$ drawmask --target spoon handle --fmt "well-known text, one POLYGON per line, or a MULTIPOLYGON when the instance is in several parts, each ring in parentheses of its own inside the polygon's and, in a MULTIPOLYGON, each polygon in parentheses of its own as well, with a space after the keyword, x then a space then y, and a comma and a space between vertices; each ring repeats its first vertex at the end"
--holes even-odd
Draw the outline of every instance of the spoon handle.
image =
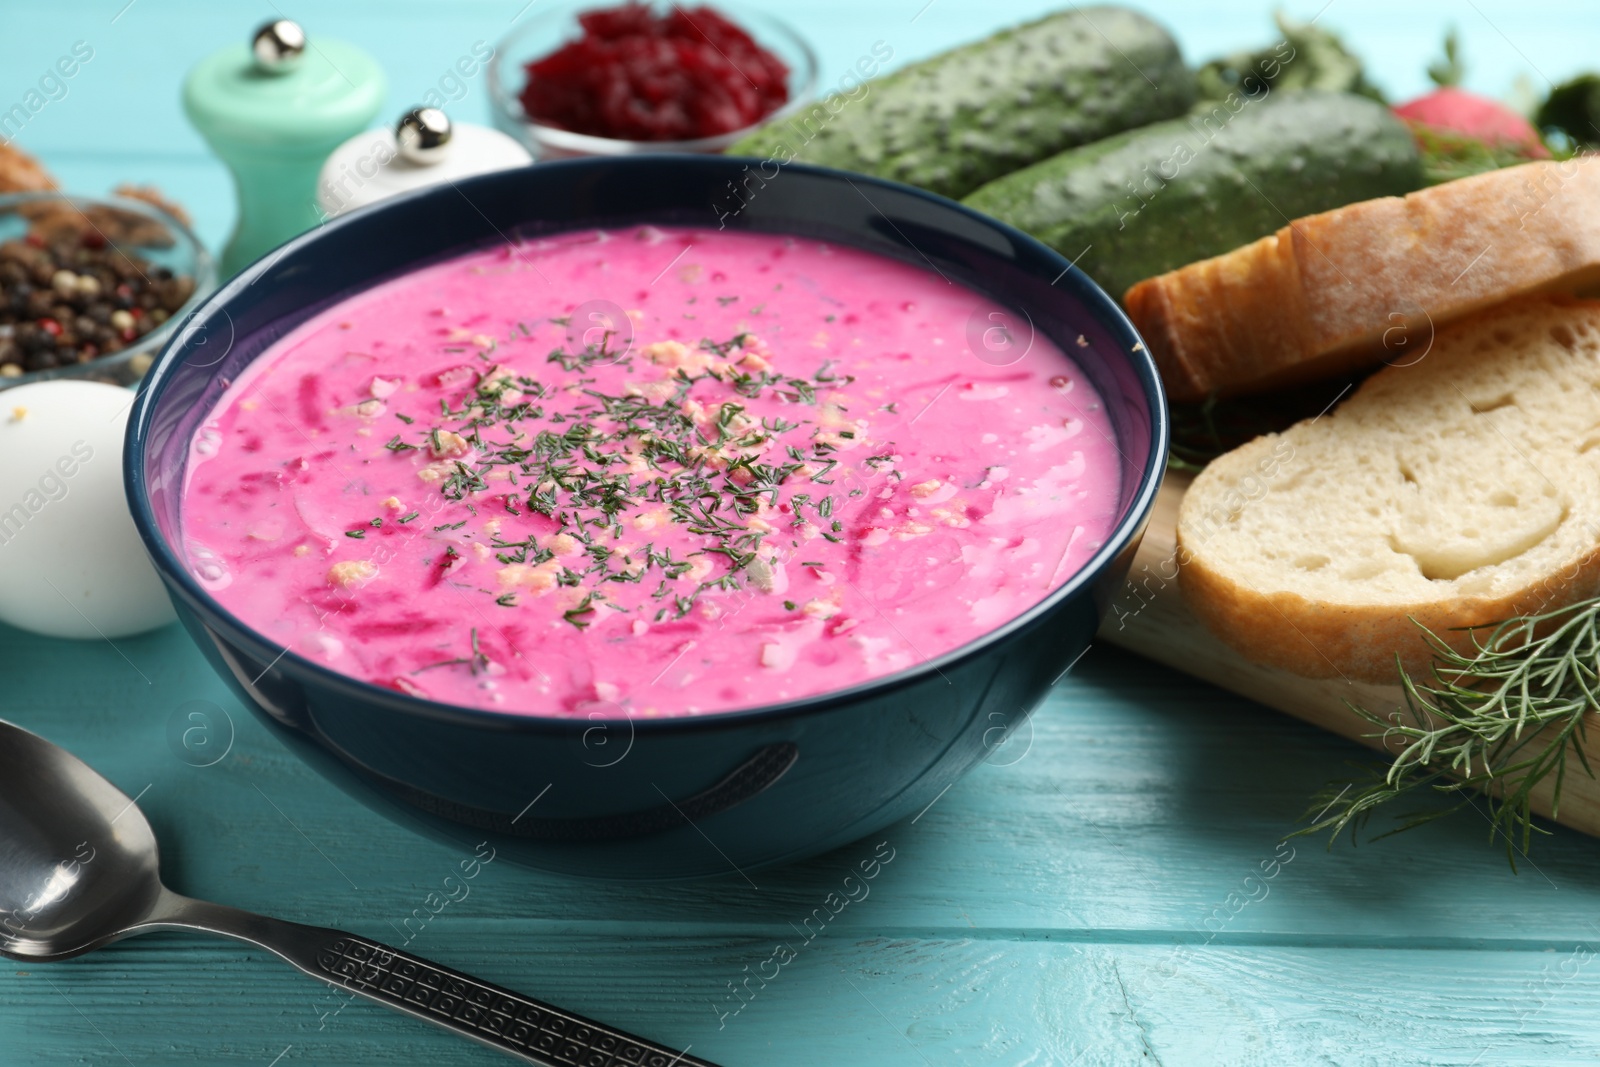
POLYGON ((270 950, 308 975, 454 1032, 540 1067, 717 1067, 709 1062, 630 1034, 366 938, 336 930, 308 926, 169 894, 164 914, 148 925, 155 927, 200 929, 240 939, 270 950))
POLYGON ((565 1067, 577 1064, 662 1067, 709 1067, 705 1061, 654 1043, 365 938, 332 930, 317 930, 313 971, 297 959, 290 960, 303 970, 383 1004, 427 1020, 544 1067, 565 1067))

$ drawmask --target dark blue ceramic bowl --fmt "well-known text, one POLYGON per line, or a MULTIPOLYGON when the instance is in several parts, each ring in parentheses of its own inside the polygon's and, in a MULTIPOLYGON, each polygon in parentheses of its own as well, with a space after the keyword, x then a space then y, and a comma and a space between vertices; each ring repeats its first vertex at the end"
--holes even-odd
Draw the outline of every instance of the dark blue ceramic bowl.
POLYGON ((359 799, 418 829, 471 845, 488 839, 500 854, 541 869, 607 878, 678 879, 732 873, 818 854, 916 814, 1013 731, 1089 641, 1131 561, 1165 467, 1168 427, 1158 376, 1134 329, 1109 297, 1052 250, 1016 231, 951 202, 904 186, 796 164, 756 182, 754 161, 712 157, 660 156, 550 163, 425 190, 354 213, 298 238, 237 276, 208 299, 151 368, 131 416, 125 453, 127 492, 136 523, 183 621, 216 669, 292 748, 359 799), (181 557, 180 495, 190 438, 231 379, 276 339, 328 305, 376 282, 486 244, 578 229, 647 223, 805 235, 928 267, 1026 314, 1038 332, 1074 355, 1105 401, 1124 461, 1120 520, 1092 562, 1028 613, 938 660, 853 688, 788 703, 696 718, 580 720, 494 713, 432 703, 342 676, 264 639, 206 595, 181 557))

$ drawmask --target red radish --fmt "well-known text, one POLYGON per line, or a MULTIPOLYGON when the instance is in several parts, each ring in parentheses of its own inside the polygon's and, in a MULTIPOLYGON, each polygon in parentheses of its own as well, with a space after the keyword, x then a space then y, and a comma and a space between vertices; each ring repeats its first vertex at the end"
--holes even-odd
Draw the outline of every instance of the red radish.
POLYGON ((1537 132, 1528 120, 1505 105, 1449 85, 1445 85, 1419 98, 1393 108, 1396 114, 1407 121, 1472 137, 1487 144, 1519 148, 1531 159, 1548 158, 1549 154, 1537 132))
POLYGON ((1528 159, 1548 158, 1549 154, 1536 130, 1526 118, 1500 102, 1464 91, 1459 86, 1465 72, 1458 33, 1452 28, 1446 33, 1443 58, 1430 64, 1426 73, 1439 88, 1421 97, 1393 108, 1395 113, 1414 127, 1424 127, 1471 138, 1488 146, 1515 150, 1528 159))

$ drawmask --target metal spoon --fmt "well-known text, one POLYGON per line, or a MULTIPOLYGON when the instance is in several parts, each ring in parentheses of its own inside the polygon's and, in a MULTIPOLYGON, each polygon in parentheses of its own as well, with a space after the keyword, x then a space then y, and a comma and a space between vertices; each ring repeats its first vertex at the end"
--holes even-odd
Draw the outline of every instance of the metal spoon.
POLYGON ((339 931, 302 925, 180 896, 159 881, 157 842, 147 821, 134 802, 72 754, 30 732, 0 720, 0 955, 29 962, 67 959, 131 935, 164 930, 197 930, 234 938, 269 950, 306 974, 470 1038, 522 1060, 546 1067, 592 1064, 607 1067, 716 1067, 707 1061, 658 1045, 367 939, 339 931))

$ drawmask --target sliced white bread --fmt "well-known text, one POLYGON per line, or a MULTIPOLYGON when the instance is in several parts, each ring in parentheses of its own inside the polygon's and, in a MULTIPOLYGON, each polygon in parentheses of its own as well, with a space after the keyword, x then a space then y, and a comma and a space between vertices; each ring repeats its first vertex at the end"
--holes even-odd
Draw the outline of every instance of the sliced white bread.
POLYGON ((1393 683, 1397 656, 1409 671, 1426 671, 1431 651, 1414 621, 1465 649, 1471 637, 1450 630, 1553 609, 1600 593, 1600 301, 1533 296, 1486 311, 1440 331, 1423 359, 1377 372, 1336 410, 1247 444, 1213 462, 1196 478, 1181 504, 1177 537, 1181 589, 1190 608, 1211 630, 1250 659, 1309 676, 1393 683))
POLYGON ((1257 393, 1367 366, 1416 350, 1418 337, 1428 330, 1519 295, 1552 292, 1600 296, 1600 155, 1566 161, 1532 163, 1459 180, 1407 195, 1366 201, 1296 221, 1250 245, 1136 284, 1123 298, 1131 318, 1144 337, 1174 401, 1189 402, 1216 395, 1257 393))

